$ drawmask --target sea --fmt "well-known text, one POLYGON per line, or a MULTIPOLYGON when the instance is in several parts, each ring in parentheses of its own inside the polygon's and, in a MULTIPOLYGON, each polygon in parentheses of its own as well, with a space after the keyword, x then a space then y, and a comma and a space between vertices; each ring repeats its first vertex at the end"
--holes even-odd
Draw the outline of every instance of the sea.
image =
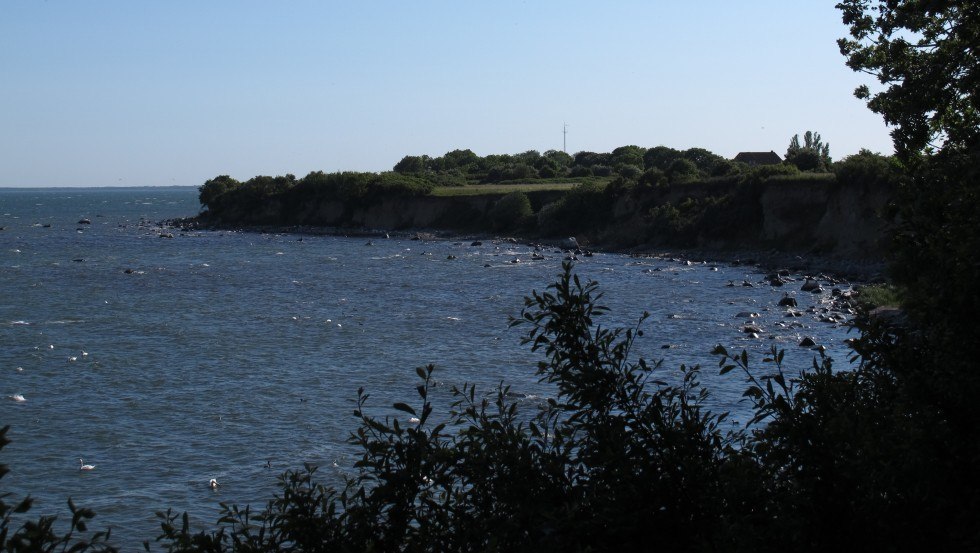
MULTIPOLYGON (((112 530, 112 544, 132 551, 161 533, 157 511, 189 512, 194 529, 212 528, 223 502, 262 508, 277 492, 281 473, 313 463, 323 481, 339 483, 352 474, 359 453, 347 440, 359 423, 353 412, 360 387, 369 394, 368 415, 407 417, 390 406, 399 400, 418 406, 416 367, 435 365, 433 396, 436 413, 448 414, 453 389, 469 383, 488 396, 507 385, 514 400, 532 409, 555 394, 534 372, 543 355, 520 343, 528 328, 508 324, 521 313, 525 297, 554 283, 569 252, 499 239, 417 239, 407 235, 180 230, 160 225, 162 221, 199 213, 196 187, 0 189, 0 426, 11 426, 0 459, 12 471, 0 480, 0 491, 36 499, 31 514, 69 518, 68 499, 97 512, 91 528, 112 530), (95 470, 80 471, 80 458, 95 470)), ((659 379, 677 382, 683 367, 699 366, 711 410, 730 413, 734 424, 752 415, 744 398, 745 376, 735 371, 722 376, 712 350, 718 343, 735 352, 746 349, 757 375, 774 369, 762 360, 773 347, 786 350, 785 369, 792 375, 810 367, 820 352, 798 345, 806 336, 825 349, 838 369, 849 367, 848 324, 827 321, 833 286, 847 292, 849 283, 823 283, 824 293, 801 292, 802 274, 781 288, 766 284, 762 270, 749 265, 597 252, 578 256, 573 269, 583 280, 596 280, 609 313, 595 322, 607 328, 633 328, 647 311, 632 356, 658 362, 659 379), (776 304, 787 293, 799 299, 797 317, 776 304), (761 332, 746 332, 745 324, 755 324, 761 332)))

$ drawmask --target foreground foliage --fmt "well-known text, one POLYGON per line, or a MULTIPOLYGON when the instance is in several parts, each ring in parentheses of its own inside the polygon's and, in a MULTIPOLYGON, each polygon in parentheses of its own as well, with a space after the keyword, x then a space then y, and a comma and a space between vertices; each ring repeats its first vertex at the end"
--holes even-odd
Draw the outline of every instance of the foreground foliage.
MULTIPOLYGON (((743 375, 754 415, 745 427, 728 424, 726 415, 705 408, 708 392, 698 384, 698 367, 673 372, 629 355, 643 319, 634 328, 610 330, 601 326, 602 308, 596 282, 581 282, 567 263, 556 284, 530 297, 516 324, 527 328, 525 342, 545 356, 536 369, 540 379, 553 385, 557 395, 536 409, 512 397, 505 386, 486 396, 469 385, 457 391, 451 413, 439 415, 429 399, 433 366, 419 369, 418 401, 392 405, 402 416, 378 418, 367 413, 368 396, 361 391, 355 413, 360 423, 350 442, 361 450, 357 474, 338 491, 317 482, 315 466, 282 475, 282 493, 260 513, 228 505, 216 531, 192 533, 185 518, 167 512, 159 544, 168 551, 629 551, 659 546, 679 551, 825 551, 831 549, 909 550, 959 548, 977 544, 975 490, 963 487, 956 431, 907 390, 874 356, 851 371, 833 371, 830 359, 815 359, 811 371, 791 373, 784 369, 782 352, 772 351, 762 371, 750 367, 748 355, 716 347, 721 372, 743 375)), ((860 349, 891 334, 879 328, 861 340, 860 349)))

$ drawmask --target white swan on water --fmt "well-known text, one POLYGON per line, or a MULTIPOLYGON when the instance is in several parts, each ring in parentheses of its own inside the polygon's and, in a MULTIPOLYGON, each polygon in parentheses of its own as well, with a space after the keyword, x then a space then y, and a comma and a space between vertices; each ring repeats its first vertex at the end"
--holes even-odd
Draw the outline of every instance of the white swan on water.
POLYGON ((89 464, 84 464, 82 458, 79 458, 79 470, 82 471, 87 471, 94 470, 96 466, 89 464))

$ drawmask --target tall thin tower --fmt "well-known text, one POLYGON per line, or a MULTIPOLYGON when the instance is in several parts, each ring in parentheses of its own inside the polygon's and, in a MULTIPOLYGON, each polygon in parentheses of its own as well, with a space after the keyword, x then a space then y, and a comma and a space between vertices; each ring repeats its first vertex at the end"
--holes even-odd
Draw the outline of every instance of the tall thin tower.
POLYGON ((563 152, 567 154, 567 123, 563 123, 563 152))

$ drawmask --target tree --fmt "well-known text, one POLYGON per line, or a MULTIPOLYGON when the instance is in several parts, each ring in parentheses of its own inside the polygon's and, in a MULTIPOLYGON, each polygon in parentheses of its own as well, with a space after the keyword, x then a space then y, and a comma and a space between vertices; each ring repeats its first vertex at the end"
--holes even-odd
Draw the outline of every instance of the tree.
POLYGON ((693 161, 683 158, 676 158, 669 166, 667 170, 667 175, 670 183, 684 183, 693 181, 698 179, 700 175, 697 167, 693 161))
POLYGON ((646 151, 643 157, 644 161, 644 166, 646 169, 657 168, 661 170, 666 171, 672 162, 676 159, 682 157, 682 153, 675 149, 664 146, 657 146, 646 151))
POLYGON ((599 153, 587 151, 576 152, 574 156, 574 165, 590 168, 597 165, 608 165, 609 154, 599 153))
POLYGON ((836 4, 842 13, 843 22, 850 27, 850 38, 840 38, 838 44, 851 69, 875 76, 884 89, 873 94, 867 85, 858 86, 854 95, 866 100, 871 110, 882 115, 891 127, 897 155, 904 161, 925 151, 948 147, 963 149, 977 144, 980 133, 980 54, 977 50, 980 45, 980 10, 974 0, 846 0, 836 4))
POLYGON ((807 130, 804 134, 804 143, 801 147, 799 140, 799 135, 794 135, 791 140, 785 156, 785 161, 797 166, 801 171, 811 171, 824 172, 829 170, 832 162, 829 153, 829 144, 824 144, 819 134, 807 130))
POLYGON ((502 231, 513 230, 528 221, 533 217, 533 212, 531 204, 527 194, 521 191, 515 191, 504 196, 494 204, 488 214, 495 231, 502 231))
POLYGON ((556 150, 548 150, 544 152, 543 157, 547 158, 555 163, 557 167, 563 169, 568 167, 573 164, 574 158, 565 152, 556 150))
POLYGON ((702 172, 708 174, 712 173, 715 164, 725 160, 723 158, 704 148, 691 148, 683 152, 683 157, 692 161, 698 168, 702 172))
POLYGON ((616 167, 624 165, 632 165, 642 169, 644 166, 643 155, 646 149, 633 145, 619 147, 613 150, 610 155, 609 164, 616 167))
POLYGON ((652 168, 646 170, 638 179, 638 184, 647 189, 666 189, 668 183, 666 174, 661 170, 657 168, 652 168))
POLYGON ((886 186, 896 190, 904 175, 903 168, 894 156, 886 156, 863 149, 858 154, 854 154, 834 163, 833 170, 839 182, 847 186, 866 186, 871 185, 886 186))
POLYGON ((404 174, 418 174, 423 173, 426 169, 429 158, 428 156, 423 155, 421 156, 405 156, 394 166, 393 171, 404 174))
POLYGON ((865 325, 859 349, 870 368, 895 382, 894 410, 928 422, 916 432, 929 434, 915 438, 919 450, 932 452, 940 460, 907 491, 932 496, 928 521, 937 535, 948 532, 965 550, 980 542, 976 527, 966 531, 958 526, 980 518, 980 485, 976 485, 975 460, 980 458, 980 374, 975 363, 980 356, 980 328, 974 319, 980 308, 980 266, 975 259, 980 247, 980 87, 980 6, 973 0, 848 0, 837 3, 851 36, 837 41, 849 67, 876 77, 883 89, 874 93, 865 85, 854 92, 889 124, 897 156, 908 173, 895 197, 890 268, 895 283, 905 291, 903 306, 907 318, 901 326, 865 325))
POLYGON ((910 178, 898 196, 893 271, 899 282, 910 289, 909 308, 923 321, 949 321, 950 331, 966 344, 978 342, 960 332, 978 327, 968 321, 980 306, 975 286, 980 280, 980 265, 971 261, 980 249, 980 213, 976 206, 980 192, 980 56, 980 9, 975 2, 963 0, 891 0, 884 2, 850 0, 838 3, 851 37, 838 40, 850 68, 873 75, 886 87, 873 95, 865 85, 854 92, 893 127, 892 134, 897 156, 910 172, 910 178), (959 333, 951 330, 962 325, 959 333))
POLYGON ((443 157, 446 169, 453 169, 457 168, 466 170, 471 166, 476 164, 479 160, 479 156, 469 149, 462 150, 458 149, 446 153, 443 157))
POLYGON ((534 150, 529 150, 522 153, 514 155, 515 162, 527 165, 534 166, 541 157, 541 155, 538 151, 534 150))
POLYGON ((215 201, 218 197, 228 191, 239 187, 241 183, 227 175, 220 175, 205 182, 199 189, 199 200, 202 207, 210 209, 214 207, 215 201))

